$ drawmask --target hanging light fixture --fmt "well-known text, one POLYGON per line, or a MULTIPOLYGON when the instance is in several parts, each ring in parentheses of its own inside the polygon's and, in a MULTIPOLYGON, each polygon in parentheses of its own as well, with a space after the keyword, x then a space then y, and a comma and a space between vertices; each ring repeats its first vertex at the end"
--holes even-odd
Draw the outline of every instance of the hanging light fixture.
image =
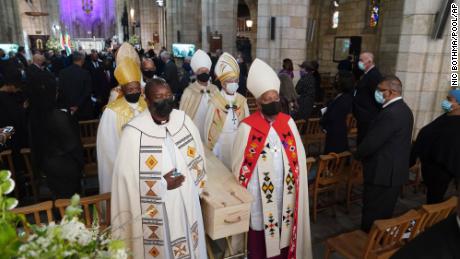
POLYGON ((164 0, 156 0, 156 4, 161 7, 165 6, 164 5, 164 0))
POLYGON ((253 24, 253 21, 249 19, 247 20, 246 21, 246 25, 248 28, 252 28, 253 24))

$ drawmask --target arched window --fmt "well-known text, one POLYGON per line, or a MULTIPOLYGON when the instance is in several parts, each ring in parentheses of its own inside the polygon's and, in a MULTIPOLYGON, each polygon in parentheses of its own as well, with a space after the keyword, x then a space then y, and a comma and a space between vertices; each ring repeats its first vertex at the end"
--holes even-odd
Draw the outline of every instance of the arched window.
POLYGON ((372 29, 376 28, 378 25, 380 18, 380 1, 378 0, 369 0, 368 5, 368 11, 367 9, 368 15, 368 26, 372 29))
POLYGON ((335 1, 331 1, 331 27, 332 29, 336 29, 338 28, 340 15, 339 8, 340 4, 338 0, 333 0, 335 1))

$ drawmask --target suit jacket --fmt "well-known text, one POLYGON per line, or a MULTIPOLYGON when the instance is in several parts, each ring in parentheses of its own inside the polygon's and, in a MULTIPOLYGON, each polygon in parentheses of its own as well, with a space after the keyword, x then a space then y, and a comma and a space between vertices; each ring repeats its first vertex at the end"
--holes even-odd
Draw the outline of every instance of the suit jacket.
POLYGON ((90 73, 86 70, 77 65, 73 64, 70 66, 62 70, 59 75, 59 91, 61 103, 64 107, 69 108, 74 106, 78 107, 77 116, 83 119, 89 119, 92 115, 92 106, 91 102, 92 84, 90 73))
POLYGON ((32 113, 38 112, 42 112, 47 109, 47 104, 50 100, 55 100, 56 96, 57 85, 56 80, 53 74, 45 69, 41 69, 34 64, 32 64, 26 68, 26 83, 25 92, 29 100, 29 108, 32 113))
POLYGON ((378 85, 381 81, 382 77, 378 69, 374 67, 365 74, 357 84, 355 91, 356 90, 353 102, 353 114, 356 119, 358 123, 362 123, 369 124, 376 117, 378 113, 382 106, 376 102, 375 97, 375 91, 378 85))
POLYGON ((460 227, 457 222, 456 216, 458 215, 454 214, 428 229, 406 245, 401 248, 392 258, 395 259, 418 258, 422 259, 423 258, 429 259, 433 258, 442 259, 447 259, 460 258, 460 227))
POLYGON ((336 98, 328 104, 326 113, 322 116, 321 121, 321 127, 327 131, 326 137, 325 152, 326 154, 332 152, 338 153, 343 152, 349 150, 348 139, 348 129, 346 121, 347 117, 351 110, 352 102, 352 96, 348 93, 344 93, 336 98))
POLYGON ((168 62, 164 67, 163 73, 163 77, 169 85, 170 86, 173 93, 177 93, 183 91, 180 86, 178 72, 176 64, 172 61, 168 61, 168 62))
POLYGON ((384 186, 399 186, 404 184, 408 181, 409 162, 411 146, 413 123, 414 120, 412 112, 405 102, 401 99, 390 104, 385 108, 380 111, 376 118, 371 124, 367 134, 359 146, 355 156, 363 162, 364 176, 365 183, 367 183, 384 186))

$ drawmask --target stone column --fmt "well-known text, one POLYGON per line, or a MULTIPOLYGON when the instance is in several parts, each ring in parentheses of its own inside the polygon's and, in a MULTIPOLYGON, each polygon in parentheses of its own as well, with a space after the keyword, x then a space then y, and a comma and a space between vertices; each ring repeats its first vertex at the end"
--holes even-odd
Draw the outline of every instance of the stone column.
POLYGON ((19 9, 17 1, 0 1, 0 42, 5 43, 17 43, 23 46, 23 39, 21 22, 19 9))
MULTIPOLYGON (((160 23, 162 8, 156 6, 152 0, 140 0, 140 6, 143 6, 140 10, 140 17, 141 31, 140 33, 142 46, 145 50, 150 49, 148 42, 153 42, 153 33, 159 33, 160 29, 160 23)), ((158 45, 155 47, 158 48, 158 45)))
POLYGON ((414 127, 415 129, 414 136, 425 125, 430 122, 442 112, 440 106, 441 100, 445 99, 447 92, 450 87, 450 68, 449 64, 450 56, 450 39, 449 35, 450 31, 450 14, 449 16, 442 39, 436 40, 431 39, 431 34, 434 23, 435 15, 443 0, 405 0, 404 7, 401 34, 399 40, 399 47, 397 56, 396 75, 402 80, 403 86, 403 97, 414 113, 415 121, 414 127))
POLYGON ((261 59, 268 63, 276 70, 280 69, 284 58, 288 58, 292 59, 295 66, 305 60, 305 56, 307 44, 306 40, 307 20, 310 0, 298 0, 294 1, 284 0, 258 0, 258 7, 257 34, 257 40, 256 57, 261 59), (275 17, 276 21, 275 30, 275 40, 270 40, 270 23, 271 17, 275 17))
POLYGON ((236 50, 237 12, 237 7, 238 1, 234 0, 202 0, 201 9, 202 7, 202 50, 209 51, 208 33, 212 33, 216 31, 220 34, 222 34, 222 47, 223 51, 235 54, 236 50))

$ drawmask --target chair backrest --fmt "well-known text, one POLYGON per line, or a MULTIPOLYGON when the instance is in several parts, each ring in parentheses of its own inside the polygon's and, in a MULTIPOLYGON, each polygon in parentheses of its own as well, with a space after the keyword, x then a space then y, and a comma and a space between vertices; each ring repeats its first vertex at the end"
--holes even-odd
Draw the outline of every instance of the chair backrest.
POLYGON ((419 220, 422 216, 414 210, 411 210, 406 213, 398 217, 392 218, 393 219, 377 220, 375 221, 368 235, 368 240, 364 252, 363 258, 378 258, 380 254, 390 254, 397 251, 403 244, 402 240, 405 233, 411 226, 411 222, 419 220))
POLYGON ((352 129, 356 128, 357 126, 357 122, 353 115, 353 113, 352 115, 351 113, 347 115, 346 124, 347 122, 347 127, 349 131, 352 129))
POLYGON ((331 153, 327 155, 321 155, 320 157, 318 169, 315 180, 315 184, 328 185, 337 183, 340 179, 346 160, 351 157, 351 153, 347 151, 338 154, 334 153, 331 153))
POLYGON ((296 120, 295 122, 299 133, 301 134, 299 135, 303 135, 303 134, 306 129, 305 126, 306 128, 306 121, 303 119, 299 119, 301 120, 296 120))
POLYGON ((450 214, 454 212, 457 206, 458 202, 458 197, 454 196, 449 199, 443 202, 436 204, 426 205, 422 205, 421 210, 420 209, 422 216, 419 222, 416 226, 414 233, 411 237, 412 238, 429 228, 435 224, 447 218, 450 214))
POLYGON ((97 158, 96 147, 96 143, 93 143, 89 144, 85 144, 83 145, 84 151, 84 158, 85 162, 83 170, 84 174, 84 176, 92 176, 97 175, 97 158))
MULTIPOLYGON (((90 196, 81 198, 80 203, 83 209, 84 215, 84 221, 86 226, 89 227, 92 225, 95 218, 94 212, 96 212, 99 219, 99 224, 102 230, 110 226, 110 222, 111 218, 110 213, 110 209, 111 193, 105 193, 98 195, 90 196)), ((63 217, 65 214, 65 208, 70 205, 70 199, 59 199, 55 201, 55 206, 59 211, 60 215, 63 217)))
POLYGON ((12 210, 13 213, 25 215, 28 219, 28 221, 34 224, 39 225, 52 222, 54 220, 52 210, 53 206, 53 202, 51 201, 47 201, 45 202, 44 202, 28 206, 16 208, 12 210), (31 220, 29 216, 33 216, 33 222, 31 222, 31 220), (45 217, 46 215, 46 221, 42 221, 44 215, 45 217))
POLYGON ((319 118, 310 118, 309 120, 308 118, 307 128, 305 134, 310 135, 314 135, 323 134, 322 129, 321 131, 320 120, 319 118))
POLYGON ((33 174, 32 162, 31 155, 31 149, 29 148, 22 148, 20 151, 20 152, 22 155, 25 163, 27 174, 33 174))
POLYGON ((99 120, 89 120, 85 121, 81 121, 79 122, 80 134, 81 139, 84 144, 89 143, 95 143, 96 141, 97 131, 99 123, 99 120))
POLYGON ((315 162, 316 162, 316 159, 312 157, 308 157, 306 158, 307 166, 307 172, 310 172, 310 170, 315 162))
POLYGON ((361 162, 357 160, 352 160, 350 176, 349 175, 349 180, 362 179, 363 179, 363 167, 362 162, 361 162))

